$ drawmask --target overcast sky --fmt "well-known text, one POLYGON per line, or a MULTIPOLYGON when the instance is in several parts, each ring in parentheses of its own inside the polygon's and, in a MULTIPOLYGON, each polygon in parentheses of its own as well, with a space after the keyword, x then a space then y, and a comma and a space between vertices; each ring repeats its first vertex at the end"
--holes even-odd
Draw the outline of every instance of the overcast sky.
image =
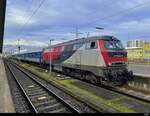
MULTIPOLYGON (((117 37, 126 45, 127 40, 139 39, 150 40, 150 0, 45 0, 41 7, 38 10, 34 16, 29 20, 28 19, 39 6, 42 0, 7 0, 6 18, 5 33, 5 40, 4 44, 16 44, 17 39, 21 39, 21 44, 27 45, 46 46, 51 38, 55 38, 55 44, 63 38, 70 40, 75 38, 75 36, 69 32, 74 32, 76 27, 78 27, 80 32, 84 33, 89 32, 93 35, 100 35, 95 28, 96 26, 103 27, 104 29, 101 34, 106 35, 113 35, 117 37)), ((85 34, 79 36, 84 37, 87 35, 85 34)))

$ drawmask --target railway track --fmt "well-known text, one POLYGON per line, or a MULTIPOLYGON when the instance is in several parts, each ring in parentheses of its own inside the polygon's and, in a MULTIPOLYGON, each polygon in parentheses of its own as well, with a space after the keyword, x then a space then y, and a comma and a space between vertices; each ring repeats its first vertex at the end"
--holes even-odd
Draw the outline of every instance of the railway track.
POLYGON ((36 80, 19 69, 14 65, 10 63, 7 63, 7 65, 14 78, 21 89, 23 91, 24 95, 28 101, 33 112, 38 113, 82 113, 73 106, 69 104, 60 97, 55 94, 55 93, 51 91, 41 83, 36 80))
MULTIPOLYGON (((136 95, 134 95, 134 94, 127 91, 123 91, 123 87, 116 87, 103 85, 103 86, 93 84, 94 86, 98 86, 102 88, 106 89, 110 91, 114 91, 113 92, 121 94, 121 95, 130 97, 130 98, 138 100, 142 102, 150 104, 150 100, 146 99, 143 98, 145 97, 140 97, 136 95)), ((62 74, 58 73, 56 73, 60 75, 61 78, 61 76, 63 77, 67 77, 70 75, 65 75, 61 73, 62 74)), ((91 84, 93 83, 91 83, 87 81, 86 80, 87 83, 91 84)), ((75 78, 73 77, 71 76, 71 78, 75 78)), ((83 80, 82 79, 82 81, 83 81, 83 80)))
MULTIPOLYGON (((140 91, 136 90, 136 91, 128 86, 126 85, 122 86, 118 86, 104 85, 103 83, 103 85, 91 83, 90 81, 84 80, 84 83, 85 82, 93 85, 96 86, 109 90, 123 95, 136 99, 147 103, 150 103, 150 98, 146 96, 150 96, 150 93, 149 95, 144 93, 141 92, 143 91, 140 91)), ((83 81, 83 80, 79 78, 72 76, 68 74, 64 74, 60 72, 54 71, 56 73, 63 76, 64 78, 64 76, 69 77, 67 76, 78 79, 82 81, 83 81)))
MULTIPOLYGON (((129 89, 125 88, 128 86, 124 85, 126 86, 120 86, 116 87, 118 86, 114 87, 116 86, 103 85, 91 83, 90 81, 84 80, 84 82, 86 82, 93 85, 106 89, 110 90, 111 91, 118 92, 116 93, 122 94, 126 96, 131 97, 135 99, 137 99, 145 102, 150 103, 150 99, 147 99, 147 95, 143 93, 143 95, 139 95, 135 94, 139 91, 135 91, 131 88, 129 89)), ((64 74, 60 72, 56 71, 53 71, 56 73, 60 75, 62 75, 62 77, 63 77, 67 76, 68 78, 68 76, 74 78, 78 79, 82 81, 83 81, 82 79, 75 77, 69 74, 64 74)), ((48 70, 48 67, 44 67, 38 64, 32 63, 31 64, 39 67, 44 68, 48 70)), ((141 92, 142 91, 138 92, 141 93, 141 92)))
POLYGON ((145 94, 146 92, 139 91, 132 88, 127 85, 119 86, 114 86, 103 84, 104 85, 99 84, 95 84, 89 81, 80 79, 80 78, 72 76, 68 74, 65 74, 54 71, 55 72, 59 74, 60 75, 68 77, 68 76, 73 78, 78 79, 85 82, 93 85, 96 86, 109 90, 123 95, 136 99, 147 103, 150 103, 150 96, 149 98, 150 94, 150 93, 145 94))
POLYGON ((143 95, 138 95, 137 92, 139 91, 134 91, 132 88, 128 90, 128 89, 125 88, 127 87, 119 87, 107 86, 103 85, 105 86, 99 86, 105 89, 107 89, 111 91, 116 92, 123 95, 127 96, 131 98, 139 100, 143 102, 149 103, 150 105, 150 99, 145 99, 147 95, 146 96, 143 92, 143 95))
POLYGON ((96 86, 109 90, 123 95, 136 99, 147 103, 150 103, 150 96, 149 98, 150 94, 149 92, 149 95, 144 93, 147 93, 145 92, 139 91, 132 88, 127 85, 119 86, 114 86, 108 85, 102 84, 104 85, 99 84, 95 84, 90 82, 91 81, 85 80, 83 80, 79 78, 72 76, 68 74, 58 73, 60 72, 54 71, 56 73, 60 75, 61 78, 61 74, 63 78, 65 75, 68 79, 68 76, 73 78, 78 79, 85 82, 93 85, 96 86))

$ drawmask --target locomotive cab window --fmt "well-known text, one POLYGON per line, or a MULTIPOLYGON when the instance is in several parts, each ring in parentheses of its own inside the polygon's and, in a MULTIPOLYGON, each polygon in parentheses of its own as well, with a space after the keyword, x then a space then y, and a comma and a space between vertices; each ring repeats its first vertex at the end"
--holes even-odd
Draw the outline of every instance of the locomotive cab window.
POLYGON ((96 47, 96 43, 95 42, 91 42, 91 44, 90 48, 93 49, 96 47))
POLYGON ((105 40, 105 48, 110 49, 124 49, 124 48, 121 42, 117 40, 105 40))
POLYGON ((86 43, 86 49, 96 49, 97 47, 97 43, 95 41, 93 42, 86 43))

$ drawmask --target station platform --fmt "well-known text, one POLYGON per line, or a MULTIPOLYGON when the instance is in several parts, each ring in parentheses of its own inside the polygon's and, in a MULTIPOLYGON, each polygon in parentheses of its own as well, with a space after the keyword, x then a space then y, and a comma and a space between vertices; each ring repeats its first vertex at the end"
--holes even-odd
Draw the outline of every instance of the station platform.
POLYGON ((6 75, 4 64, 2 59, 0 56, 0 113, 14 113, 15 112, 12 99, 11 96, 10 89, 9 88, 8 81, 6 75))
POLYGON ((129 70, 132 70, 135 76, 140 76, 150 78, 150 65, 139 65, 129 64, 129 68, 128 66, 129 70))

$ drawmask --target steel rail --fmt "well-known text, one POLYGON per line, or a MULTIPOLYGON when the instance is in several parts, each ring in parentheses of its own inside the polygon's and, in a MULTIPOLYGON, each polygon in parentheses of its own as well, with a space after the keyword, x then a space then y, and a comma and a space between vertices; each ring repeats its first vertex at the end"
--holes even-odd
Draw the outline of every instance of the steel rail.
MULTIPOLYGON (((56 94, 48 88, 43 84, 35 79, 30 75, 26 72, 22 70, 19 66, 12 64, 15 68, 19 69, 19 70, 33 81, 39 85, 43 88, 48 92, 52 94, 54 97, 55 95, 55 98, 65 105, 65 106, 73 112, 76 113, 82 113, 80 111, 70 104, 62 99, 61 97, 56 94)), ((36 113, 37 113, 37 112, 36 111, 36 113)))
POLYGON ((35 113, 39 113, 38 112, 34 105, 31 101, 27 94, 26 93, 22 86, 17 79, 14 73, 11 69, 9 65, 6 63, 7 66, 12 75, 19 86, 23 93, 25 97, 28 101, 31 106, 29 106, 33 109, 31 110, 34 111, 35 113))

